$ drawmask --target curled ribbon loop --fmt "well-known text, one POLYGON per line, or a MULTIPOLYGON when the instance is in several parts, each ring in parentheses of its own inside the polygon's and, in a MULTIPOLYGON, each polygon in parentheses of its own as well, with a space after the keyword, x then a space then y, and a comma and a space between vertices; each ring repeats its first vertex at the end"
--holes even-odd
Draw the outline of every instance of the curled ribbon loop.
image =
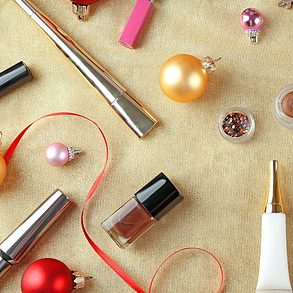
MULTIPOLYGON (((82 230, 87 240, 91 246, 94 250, 108 266, 128 284, 135 292, 142 293, 146 293, 123 269, 102 250, 97 246, 88 233, 85 226, 84 219, 85 208, 88 202, 91 198, 100 185, 101 181, 103 178, 109 159, 109 148, 107 140, 105 134, 96 122, 87 117, 77 113, 67 112, 57 112, 42 116, 24 128, 14 140, 9 147, 5 154, 4 158, 7 165, 8 165, 16 149, 22 138, 25 134, 34 124, 40 120, 51 117, 66 116, 72 116, 80 118, 88 121, 92 123, 99 131, 103 139, 105 147, 105 161, 101 171, 98 175, 91 187, 83 203, 82 207, 81 216, 80 218, 82 230)), ((151 293, 155 277, 161 268, 170 258, 176 254, 185 250, 198 250, 208 254, 215 260, 219 267, 221 275, 220 284, 219 290, 215 291, 219 293, 223 283, 224 277, 222 266, 217 258, 212 254, 208 251, 203 249, 192 247, 188 247, 176 251, 167 257, 160 265, 157 269, 152 278, 149 286, 148 293, 151 293)))

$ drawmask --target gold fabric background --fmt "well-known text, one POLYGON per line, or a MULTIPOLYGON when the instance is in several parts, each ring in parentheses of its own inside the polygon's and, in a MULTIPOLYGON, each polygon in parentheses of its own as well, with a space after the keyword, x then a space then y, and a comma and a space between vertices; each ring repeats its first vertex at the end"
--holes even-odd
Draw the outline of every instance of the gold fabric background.
MULTIPOLYGON (((94 240, 128 272, 145 289, 155 269, 162 259, 174 250, 184 246, 199 246, 213 251, 223 263, 226 276, 226 291, 230 293, 254 292, 258 275, 261 211, 265 196, 268 177, 268 159, 279 159, 281 167, 281 180, 288 216, 288 246, 291 271, 293 270, 293 172, 293 133, 278 124, 273 117, 272 102, 277 92, 284 86, 292 82, 293 50, 292 11, 276 7, 278 0, 232 1, 199 0, 157 1, 155 12, 137 50, 130 50, 118 45, 117 39, 135 1, 104 0, 94 6, 92 15, 86 23, 79 22, 71 12, 69 0, 35 1, 47 14, 137 96, 144 105, 160 118, 161 124, 145 139, 139 141, 111 110, 63 55, 21 9, 11 0, 0 3, 1 35, 0 67, 1 71, 22 60, 30 67, 35 77, 33 81, 0 99, 0 128, 4 134, 3 140, 5 149, 12 140, 29 122, 46 113, 57 111, 73 111, 86 115, 98 122, 107 135, 110 145, 111 158, 105 180, 87 210, 87 226, 94 240), (127 250, 120 250, 100 227, 100 223, 139 189, 162 170, 176 183, 186 200, 168 215, 154 228, 127 250), (222 57, 216 73, 211 76, 208 90, 202 99, 190 104, 175 103, 163 95, 159 88, 158 73, 161 64, 167 57, 179 53, 189 53, 202 58, 206 56, 222 57), (216 124, 220 112, 231 106, 247 106, 254 114, 257 126, 255 137, 251 142, 241 145, 233 145, 220 137, 216 124), (252 46, 239 25, 239 14, 247 6, 256 7, 264 13, 266 23, 258 45, 252 46)), ((34 126, 25 137, 11 162, 5 185, 0 190, 0 238, 3 239, 43 201, 57 186, 74 199, 75 204, 41 240, 30 254, 1 280, 0 291, 11 293, 20 292, 20 281, 23 270, 34 260, 45 257, 55 257, 70 266, 95 277, 82 292, 122 293, 133 292, 96 255, 83 236, 79 222, 81 204, 104 160, 104 149, 97 131, 87 122, 73 118, 57 118, 43 121, 34 126), (48 167, 43 155, 46 145, 55 141, 78 146, 84 150, 84 155, 63 168, 48 167)), ((197 253, 188 253, 175 258, 158 276, 154 292, 210 292, 202 287, 206 282, 197 253)))

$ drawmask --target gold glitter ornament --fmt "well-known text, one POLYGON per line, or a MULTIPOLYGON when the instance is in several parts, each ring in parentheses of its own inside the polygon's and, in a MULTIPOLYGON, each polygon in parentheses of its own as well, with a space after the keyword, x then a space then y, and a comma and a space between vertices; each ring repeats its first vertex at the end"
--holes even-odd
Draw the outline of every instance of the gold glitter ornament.
POLYGON ((2 144, 1 137, 2 139, 2 134, 0 131, 0 186, 2 185, 5 179, 7 172, 7 166, 2 154, 2 144))
POLYGON ((214 60, 210 57, 206 57, 202 60, 201 60, 194 56, 186 54, 180 54, 171 57, 165 61, 161 67, 159 76, 160 86, 163 92, 170 98, 178 102, 190 102, 195 100, 201 97, 204 93, 208 85, 208 74, 216 70, 215 62, 221 59, 214 60))

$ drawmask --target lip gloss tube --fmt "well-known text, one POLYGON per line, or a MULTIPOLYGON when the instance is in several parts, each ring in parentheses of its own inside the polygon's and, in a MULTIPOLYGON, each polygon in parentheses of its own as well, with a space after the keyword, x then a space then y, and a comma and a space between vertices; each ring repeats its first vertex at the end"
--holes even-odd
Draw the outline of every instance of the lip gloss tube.
POLYGON ((119 43, 129 48, 134 49, 139 38, 152 12, 154 6, 153 4, 153 0, 137 0, 137 1, 121 34, 119 38, 119 43))
POLYGON ((15 264, 19 263, 24 256, 28 253, 43 235, 61 215, 67 208, 72 201, 60 191, 57 189, 17 228, 0 244, 0 278, 15 264))
POLYGON ((161 173, 135 194, 134 197, 127 202, 107 219, 101 224, 103 228, 120 248, 125 248, 131 244, 157 223, 158 219, 159 220, 178 204, 183 198, 182 196, 170 180, 162 173, 161 173))
POLYGON ((257 284, 256 293, 292 293, 292 290, 289 276, 287 250, 286 227, 286 214, 285 216, 281 191, 280 189, 279 178, 278 161, 274 160, 270 162, 270 177, 269 190, 262 216, 262 226, 261 249, 258 284, 257 284))

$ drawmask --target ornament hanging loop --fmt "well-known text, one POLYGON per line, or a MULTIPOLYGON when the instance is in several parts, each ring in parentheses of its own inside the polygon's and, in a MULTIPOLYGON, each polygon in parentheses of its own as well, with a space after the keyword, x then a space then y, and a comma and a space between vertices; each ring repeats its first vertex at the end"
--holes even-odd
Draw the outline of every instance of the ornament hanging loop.
POLYGON ((220 61, 221 59, 221 57, 220 57, 216 59, 215 60, 208 56, 204 58, 203 58, 201 62, 202 62, 202 66, 207 72, 208 73, 210 74, 214 72, 215 70, 216 72, 216 62, 220 61))

